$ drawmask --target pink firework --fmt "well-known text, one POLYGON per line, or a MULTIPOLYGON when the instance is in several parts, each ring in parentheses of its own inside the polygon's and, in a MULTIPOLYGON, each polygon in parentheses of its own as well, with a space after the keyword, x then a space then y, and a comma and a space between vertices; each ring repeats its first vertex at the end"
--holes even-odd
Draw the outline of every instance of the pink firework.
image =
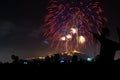
POLYGON ((90 45, 93 40, 93 37, 91 33, 88 32, 91 31, 98 33, 99 35, 100 33, 100 31, 103 25, 103 21, 104 22, 108 20, 102 15, 103 11, 100 6, 100 2, 97 2, 93 0, 50 0, 49 3, 49 5, 47 9, 48 11, 48 13, 45 18, 44 32, 44 36, 49 40, 50 40, 53 48, 53 46, 56 47, 58 49, 63 49, 61 50, 68 48, 66 49, 70 51, 75 49, 78 50, 79 50, 81 46, 82 46, 89 41, 90 45))

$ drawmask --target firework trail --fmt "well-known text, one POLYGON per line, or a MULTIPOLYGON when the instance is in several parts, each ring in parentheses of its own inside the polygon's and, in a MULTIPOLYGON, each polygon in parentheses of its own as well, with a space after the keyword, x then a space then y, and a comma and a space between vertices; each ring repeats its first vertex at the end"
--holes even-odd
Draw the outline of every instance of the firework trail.
POLYGON ((91 44, 93 37, 91 33, 89 33, 89 31, 93 31, 99 34, 100 34, 101 29, 103 25, 103 21, 104 22, 108 20, 102 15, 103 11, 100 6, 100 2, 96 2, 93 0, 50 0, 49 3, 47 10, 48 10, 48 13, 45 18, 45 24, 43 32, 44 30, 44 35, 47 39, 51 41, 52 45, 53 46, 54 46, 58 49, 65 49, 66 45, 65 47, 66 43, 68 46, 68 50, 72 50, 75 49, 79 50, 82 44, 82 43, 87 42, 85 43, 89 42, 91 44))

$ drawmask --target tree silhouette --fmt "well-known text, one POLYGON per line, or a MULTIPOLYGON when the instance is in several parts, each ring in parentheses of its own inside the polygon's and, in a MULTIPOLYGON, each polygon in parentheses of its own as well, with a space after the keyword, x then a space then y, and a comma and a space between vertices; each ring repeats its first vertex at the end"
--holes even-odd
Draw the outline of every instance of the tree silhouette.
POLYGON ((59 54, 55 54, 54 57, 55 63, 59 63, 60 55, 59 54))
POLYGON ((73 55, 72 59, 72 63, 75 64, 78 62, 78 56, 77 55, 73 55))
POLYGON ((47 64, 51 63, 50 57, 48 56, 46 56, 45 59, 45 63, 47 63, 47 64))
POLYGON ((14 55, 11 55, 11 59, 14 61, 11 63, 18 63, 19 59, 19 57, 14 55))

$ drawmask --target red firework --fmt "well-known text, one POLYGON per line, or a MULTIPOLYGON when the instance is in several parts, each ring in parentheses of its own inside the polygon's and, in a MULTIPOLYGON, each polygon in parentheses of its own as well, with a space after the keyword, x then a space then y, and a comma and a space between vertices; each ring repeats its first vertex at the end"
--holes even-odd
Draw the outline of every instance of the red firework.
POLYGON ((93 41, 93 37, 91 33, 88 32, 91 31, 98 33, 99 35, 101 30, 101 29, 103 25, 103 21, 104 22, 108 20, 102 15, 103 11, 100 6, 100 2, 96 2, 93 0, 59 0, 50 0, 49 3, 49 5, 47 9, 48 11, 48 13, 45 18, 44 32, 44 36, 49 40, 51 41, 52 47, 54 46, 58 49, 62 49, 71 51, 75 49, 78 50, 80 49, 81 45, 83 45, 83 43, 87 43, 87 42, 91 43, 93 41))

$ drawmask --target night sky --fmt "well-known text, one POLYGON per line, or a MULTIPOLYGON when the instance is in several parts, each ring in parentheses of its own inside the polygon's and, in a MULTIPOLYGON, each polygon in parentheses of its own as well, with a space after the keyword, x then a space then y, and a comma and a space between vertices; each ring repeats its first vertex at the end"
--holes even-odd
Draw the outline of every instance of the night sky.
MULTIPOLYGON (((47 44, 43 41, 46 40, 42 37, 41 30, 43 25, 44 19, 45 16, 47 12, 46 7, 47 9, 48 1, 50 0, 29 0, 31 1, 25 0, 3 0, 1 1, 0 2, 0 61, 4 62, 9 61, 10 63, 11 59, 11 55, 14 54, 18 56, 22 59, 27 57, 44 56, 50 53, 54 52, 54 51, 51 47, 50 49, 49 43, 47 44)), ((110 36, 109 38, 113 40, 118 42, 118 39, 116 31, 116 27, 120 27, 120 13, 119 9, 120 5, 118 0, 101 0, 102 2, 102 6, 104 11, 104 15, 108 18, 108 23, 104 24, 110 29, 110 36)), ((95 52, 97 53, 100 51, 97 52, 94 47, 96 46, 93 46, 93 48, 88 48, 84 50, 89 55, 93 56, 94 51, 95 52)), ((120 54, 119 55, 119 51, 116 56, 116 58, 118 58, 120 54)))

